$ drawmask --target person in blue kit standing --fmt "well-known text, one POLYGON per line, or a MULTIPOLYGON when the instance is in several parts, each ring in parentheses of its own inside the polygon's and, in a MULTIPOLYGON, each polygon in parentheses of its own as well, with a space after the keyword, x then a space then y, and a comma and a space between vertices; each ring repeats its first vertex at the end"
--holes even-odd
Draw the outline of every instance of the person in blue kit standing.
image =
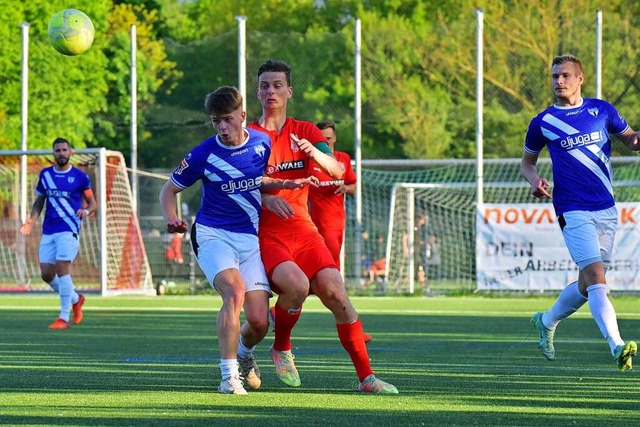
POLYGON ((49 329, 60 330, 69 328, 71 311, 73 311, 73 324, 80 324, 83 318, 82 308, 86 297, 74 291, 74 285, 70 274, 71 264, 77 255, 82 221, 97 210, 97 204, 92 190, 89 176, 69 162, 72 155, 71 144, 65 138, 56 138, 53 143, 54 165, 46 168, 40 172, 36 190, 36 198, 33 204, 30 216, 19 230, 24 235, 30 235, 46 203, 46 209, 43 225, 42 237, 39 248, 39 259, 42 279, 49 284, 52 289, 59 294, 61 308, 58 318, 50 325, 49 329))
POLYGON ((614 106, 603 100, 582 97, 581 92, 584 76, 580 60, 572 55, 561 55, 552 59, 551 80, 556 102, 533 118, 527 131, 521 163, 521 173, 530 185, 533 197, 552 200, 565 243, 574 261, 579 267, 578 280, 566 286, 548 312, 536 312, 530 321, 539 333, 539 347, 546 359, 555 360, 554 335, 558 323, 572 314, 587 302, 592 315, 608 344, 612 355, 621 371, 632 369, 632 359, 638 351, 635 341, 624 341, 620 334, 615 310, 608 297, 605 274, 611 259, 618 218, 612 187, 611 144, 610 133, 631 150, 640 151, 639 133, 633 131, 614 106), (536 166, 539 154, 546 145, 551 157, 554 181, 553 196, 549 192, 550 182, 539 175, 536 166))
MULTIPOLYGON (((197 261, 213 288, 221 295, 223 303, 217 318, 217 331, 220 353, 221 381, 217 391, 224 394, 247 395, 242 378, 249 388, 256 389, 261 386, 260 373, 253 354, 256 345, 262 341, 268 330, 268 301, 272 294, 261 258, 257 234, 261 207, 261 190, 299 189, 314 179, 280 180, 263 177, 271 151, 271 140, 266 133, 242 127, 246 114, 242 106, 244 100, 236 87, 223 86, 205 96, 205 109, 217 134, 206 139, 187 154, 160 191, 159 195, 163 216, 169 233, 181 233, 187 230, 187 223, 178 217, 176 195, 198 181, 202 182, 201 204, 191 231, 191 242, 197 261), (244 307, 246 322, 240 325, 240 313, 244 307)), ((283 206, 288 212, 290 207, 283 206)))

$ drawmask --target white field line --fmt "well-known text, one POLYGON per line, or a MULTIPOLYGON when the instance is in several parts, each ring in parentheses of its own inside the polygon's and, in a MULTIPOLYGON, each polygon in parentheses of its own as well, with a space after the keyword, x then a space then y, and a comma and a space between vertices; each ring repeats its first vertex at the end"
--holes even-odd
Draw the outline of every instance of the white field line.
MULTIPOLYGON (((482 315, 499 316, 530 317, 529 311, 514 311, 450 310, 416 309, 357 309, 358 313, 375 314, 416 315, 446 315, 477 316, 482 315)), ((155 311, 166 312, 217 312, 220 307, 166 307, 134 306, 100 306, 83 307, 83 311, 124 311, 151 312, 155 311)), ((13 311, 21 311, 25 310, 40 311, 47 311, 56 310, 58 306, 30 305, 22 305, 18 306, 10 305, 0 305, 0 310, 13 311)), ((618 311, 616 316, 626 318, 640 318, 640 312, 622 312, 618 311)), ((302 310, 306 313, 330 313, 326 308, 311 308, 302 310)), ((587 318, 591 316, 589 312, 579 313, 572 314, 572 317, 576 317, 587 318)))

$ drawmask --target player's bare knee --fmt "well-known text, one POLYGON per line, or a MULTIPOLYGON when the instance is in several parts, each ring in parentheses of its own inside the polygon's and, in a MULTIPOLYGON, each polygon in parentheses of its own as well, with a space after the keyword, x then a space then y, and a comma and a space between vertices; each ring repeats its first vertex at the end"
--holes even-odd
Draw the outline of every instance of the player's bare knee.
POLYGON ((292 281, 290 282, 276 282, 276 285, 280 291, 280 297, 289 301, 293 304, 301 306, 307 297, 310 289, 308 281, 292 281))
POLYGON ((217 288, 222 297, 223 303, 234 308, 235 311, 240 312, 244 303, 245 292, 243 287, 235 286, 221 286, 217 288))
POLYGON ((349 299, 345 289, 341 281, 337 282, 333 280, 328 280, 323 282, 319 281, 315 283, 313 288, 314 292, 322 301, 325 305, 331 309, 333 307, 338 307, 350 305, 349 299))
POLYGON ((269 323, 268 316, 258 318, 248 318, 247 321, 255 334, 263 338, 267 333, 269 329, 269 323))
POLYGON ((42 272, 41 275, 42 280, 48 283, 50 283, 55 277, 55 272, 42 272))

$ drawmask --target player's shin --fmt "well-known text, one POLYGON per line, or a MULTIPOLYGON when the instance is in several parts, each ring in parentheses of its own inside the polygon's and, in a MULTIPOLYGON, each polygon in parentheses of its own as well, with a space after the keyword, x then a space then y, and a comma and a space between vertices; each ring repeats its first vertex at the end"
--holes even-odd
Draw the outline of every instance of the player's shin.
POLYGON ((354 365, 358 377, 361 382, 367 377, 373 373, 369 360, 367 349, 364 341, 362 324, 359 318, 355 321, 348 324, 336 324, 338 335, 342 345, 348 353, 354 365))

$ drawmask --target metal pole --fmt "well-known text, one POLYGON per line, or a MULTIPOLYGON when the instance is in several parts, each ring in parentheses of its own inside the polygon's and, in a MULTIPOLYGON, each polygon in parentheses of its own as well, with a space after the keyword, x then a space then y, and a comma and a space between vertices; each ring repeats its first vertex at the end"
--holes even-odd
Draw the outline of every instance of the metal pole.
POLYGON ((131 135, 131 151, 132 189, 132 205, 133 211, 136 216, 138 215, 138 188, 137 153, 137 39, 136 26, 132 24, 130 29, 131 47, 131 119, 131 127, 130 131, 131 135))
POLYGON ((107 269, 108 265, 107 240, 107 175, 106 171, 107 167, 107 154, 105 148, 101 148, 99 152, 98 184, 99 192, 97 201, 99 208, 97 214, 99 219, 100 257, 100 272, 101 294, 103 296, 107 295, 108 281, 107 269))
MULTIPOLYGON (((20 23, 22 38, 21 88, 21 150, 25 152, 28 148, 28 85, 29 33, 30 22, 20 23)), ((27 156, 22 154, 21 159, 20 182, 20 219, 21 223, 25 222, 27 218, 28 205, 27 188, 27 177, 28 173, 27 166, 27 156)), ((18 233, 18 255, 17 264, 19 285, 27 284, 26 269, 26 238, 18 233)))
MULTIPOLYGON (((27 151, 28 147, 28 83, 29 31, 30 23, 20 23, 22 34, 22 62, 21 77, 22 81, 21 90, 21 147, 22 151, 27 151)), ((23 223, 27 220, 27 155, 21 157, 21 187, 20 192, 21 196, 20 215, 23 223)))
POLYGON ((356 208, 354 250, 354 262, 356 282, 355 286, 357 290, 360 288, 362 273, 362 158, 361 149, 362 127, 361 94, 361 21, 358 17, 355 21, 355 59, 354 57, 355 65, 354 75, 355 87, 354 114, 355 133, 354 144, 354 149, 356 181, 356 187, 355 198, 356 208))
POLYGON ((476 121, 476 150, 477 178, 476 182, 477 186, 477 202, 478 206, 483 205, 483 16, 484 14, 482 9, 476 9, 476 19, 477 23, 476 40, 476 121))
POLYGON ((246 90, 247 92, 246 83, 246 24, 247 16, 234 16, 238 23, 238 87, 243 99, 243 111, 246 111, 246 90))
POLYGON ((601 9, 596 12, 596 37, 595 68, 595 97, 602 100, 602 41, 603 19, 603 15, 601 9))
POLYGON ((414 188, 408 188, 407 191, 406 201, 407 207, 407 222, 406 227, 408 251, 408 270, 409 294, 413 294, 415 289, 415 211, 415 203, 414 188))

